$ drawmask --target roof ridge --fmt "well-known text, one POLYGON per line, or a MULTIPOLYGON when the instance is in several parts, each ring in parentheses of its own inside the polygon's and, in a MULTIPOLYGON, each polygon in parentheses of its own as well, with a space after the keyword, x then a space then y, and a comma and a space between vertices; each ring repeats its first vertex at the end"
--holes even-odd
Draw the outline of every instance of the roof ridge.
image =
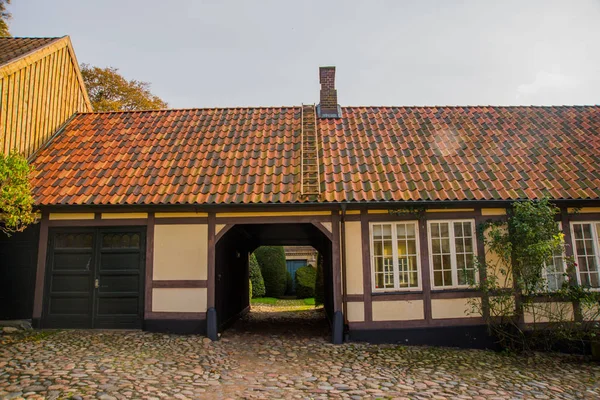
POLYGON ((586 107, 600 107, 600 104, 571 104, 573 105, 564 104, 562 105, 363 105, 341 106, 342 109, 355 108, 558 108, 565 107, 563 108, 586 107))
POLYGON ((163 112, 183 111, 218 110, 227 110, 250 109, 271 109, 296 108, 300 109, 302 105, 296 105, 292 106, 241 106, 219 107, 202 107, 180 108, 163 108, 159 109, 139 110, 130 110, 108 111, 102 111, 80 112, 78 114, 86 115, 89 114, 109 114, 113 113, 115 114, 138 113, 163 112))
MULTIPOLYGON (((445 108, 449 109, 464 108, 505 108, 503 109, 514 108, 524 109, 533 108, 545 109, 552 108, 571 108, 584 107, 593 108, 600 107, 600 104, 590 104, 588 105, 429 105, 425 106, 405 105, 371 105, 349 106, 341 106, 342 109, 375 108, 393 108, 416 109, 422 109, 445 108)), ((234 106, 212 107, 193 107, 171 108, 166 108, 142 110, 95 111, 77 113, 82 115, 97 114, 117 114, 140 113, 172 112, 181 111, 221 110, 261 109, 301 109, 302 105, 285 105, 281 106, 234 106)))

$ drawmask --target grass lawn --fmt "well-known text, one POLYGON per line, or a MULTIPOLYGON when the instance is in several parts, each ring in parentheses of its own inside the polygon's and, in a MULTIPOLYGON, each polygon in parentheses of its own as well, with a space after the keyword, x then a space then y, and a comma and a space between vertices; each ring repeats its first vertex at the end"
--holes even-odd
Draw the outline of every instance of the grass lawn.
POLYGON ((274 305, 277 303, 278 299, 270 297, 263 297, 259 298, 255 298, 251 299, 251 303, 254 304, 265 304, 274 305))
POLYGON ((263 297, 261 298, 255 298, 251 300, 251 304, 256 305, 266 305, 273 306, 273 308, 280 308, 286 311, 303 310, 307 310, 314 309, 315 305, 315 298, 299 299, 278 299, 270 297, 263 297))

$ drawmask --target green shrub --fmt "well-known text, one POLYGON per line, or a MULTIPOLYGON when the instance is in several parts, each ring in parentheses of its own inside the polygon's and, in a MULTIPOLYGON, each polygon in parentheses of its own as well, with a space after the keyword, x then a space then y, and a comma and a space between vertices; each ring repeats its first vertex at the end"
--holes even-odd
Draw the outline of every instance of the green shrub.
POLYGON ((260 267, 264 281, 266 296, 273 297, 282 297, 285 293, 287 282, 287 273, 284 248, 281 246, 261 246, 254 253, 260 267))
POLYGON ((314 297, 315 292, 316 274, 316 269, 311 266, 300 267, 296 272, 296 293, 297 297, 301 299, 314 297))
POLYGON ((319 252, 317 259, 316 281, 315 284, 315 305, 323 305, 325 300, 325 289, 323 273, 323 258, 319 252))
POLYGON ((291 274, 288 270, 287 272, 286 287, 286 295, 291 295, 293 292, 293 279, 291 274))
POLYGON ((253 294, 252 295, 253 290, 252 285, 252 280, 249 279, 249 297, 250 301, 251 301, 253 294))
POLYGON ((249 273, 252 291, 251 298, 256 298, 265 296, 265 285, 261 270, 257 260, 254 254, 251 254, 249 261, 249 273))

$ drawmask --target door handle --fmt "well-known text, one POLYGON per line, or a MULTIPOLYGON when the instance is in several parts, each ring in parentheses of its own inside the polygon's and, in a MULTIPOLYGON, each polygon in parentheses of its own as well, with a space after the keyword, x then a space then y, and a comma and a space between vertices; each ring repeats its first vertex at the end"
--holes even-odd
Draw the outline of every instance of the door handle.
POLYGON ((99 279, 95 279, 94 285, 95 289, 98 289, 99 287, 99 279))

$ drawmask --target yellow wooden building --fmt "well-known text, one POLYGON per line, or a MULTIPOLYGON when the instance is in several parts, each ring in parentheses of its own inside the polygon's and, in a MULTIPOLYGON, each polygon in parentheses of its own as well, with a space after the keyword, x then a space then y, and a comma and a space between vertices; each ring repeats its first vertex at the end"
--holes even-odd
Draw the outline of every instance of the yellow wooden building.
POLYGON ((74 113, 93 111, 81 74, 69 36, 59 38, 16 38, 4 37, 0 39, 0 151, 5 154, 16 151, 28 157, 38 150, 74 113))

